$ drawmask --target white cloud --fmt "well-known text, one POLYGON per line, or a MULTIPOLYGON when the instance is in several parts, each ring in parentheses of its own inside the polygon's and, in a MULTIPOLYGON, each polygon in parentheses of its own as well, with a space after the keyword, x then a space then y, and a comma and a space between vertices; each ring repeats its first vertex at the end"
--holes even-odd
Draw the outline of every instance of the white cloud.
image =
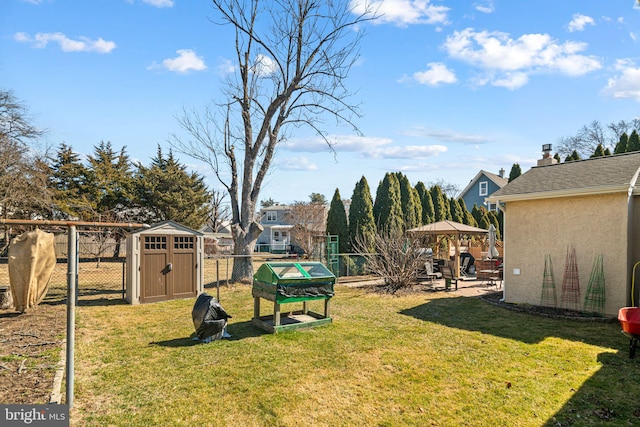
POLYGON ((452 143, 458 143, 474 145, 477 144, 483 144, 489 142, 489 139, 483 136, 477 135, 468 135, 462 134, 448 130, 443 130, 420 127, 415 127, 402 133, 401 135, 424 138, 428 138, 443 142, 452 143))
POLYGON ((276 160, 275 165, 278 169, 293 171, 314 171, 318 169, 318 166, 307 158, 303 156, 297 157, 281 158, 276 160))
POLYGON ((492 81, 491 83, 493 86, 502 87, 512 90, 518 89, 528 83, 528 77, 525 73, 519 72, 512 73, 506 73, 502 78, 498 78, 492 81))
POLYGON ((21 0, 24 2, 32 4, 37 5, 41 4, 43 0, 21 0))
MULTIPOLYGON (((332 145, 333 149, 337 152, 357 152, 364 151, 391 144, 393 140, 386 138, 364 137, 353 135, 330 135, 326 138, 332 145)), ((284 149, 295 151, 314 152, 321 152, 330 150, 327 143, 323 138, 317 136, 305 139, 297 138, 293 138, 286 141, 280 146, 284 149)))
POLYGON ((421 159, 436 156, 447 151, 447 147, 440 145, 411 145, 407 146, 378 147, 362 152, 363 157, 382 159, 421 159))
POLYGON ((391 23, 403 27, 414 24, 448 24, 447 14, 450 9, 444 6, 437 6, 430 3, 430 0, 375 0, 370 2, 363 0, 351 0, 350 7, 353 13, 360 14, 365 12, 368 7, 376 12, 379 18, 372 22, 378 24, 391 23))
POLYGON ((264 77, 268 76, 272 74, 276 71, 277 65, 273 59, 262 54, 258 54, 256 58, 252 70, 259 76, 264 77))
POLYGON ((486 76, 476 79, 481 84, 489 84, 515 89, 527 83, 529 74, 540 72, 558 72, 571 76, 579 76, 601 68, 600 62, 597 58, 579 54, 587 48, 586 43, 568 41, 563 43, 554 40, 547 34, 525 34, 516 39, 512 39, 508 34, 500 32, 474 31, 471 27, 461 31, 457 31, 448 37, 443 45, 450 57, 460 60, 475 66, 486 72, 486 76))
POLYGON ((178 57, 166 59, 162 61, 162 67, 170 71, 184 74, 193 71, 202 71, 208 68, 207 67, 202 57, 197 56, 193 50, 189 49, 181 49, 176 51, 178 57))
POLYGON ((169 8, 174 6, 174 1, 172 0, 142 0, 144 4, 145 3, 151 5, 155 7, 162 8, 169 7, 169 8))
POLYGON ((58 32, 54 33, 36 33, 33 37, 28 34, 23 32, 19 32, 14 35, 15 40, 22 43, 31 43, 34 48, 44 48, 50 43, 58 43, 62 51, 67 52, 87 52, 108 53, 117 47, 115 42, 109 41, 99 38, 96 40, 92 40, 86 37, 80 37, 76 40, 71 39, 62 33, 58 32))
POLYGON ((494 12, 495 8, 493 1, 494 0, 490 0, 482 4, 478 3, 474 4, 475 9, 483 13, 489 14, 494 12))
POLYGON ((624 99, 631 98, 640 103, 640 67, 635 67, 634 64, 626 60, 618 60, 615 68, 621 73, 616 77, 609 79, 607 84, 603 91, 604 95, 619 99, 624 99))
POLYGON ((572 19, 568 25, 568 31, 571 32, 579 31, 583 31, 586 25, 595 25, 594 19, 588 16, 584 15, 577 13, 579 14, 574 14, 572 19))
POLYGON ((437 86, 443 83, 455 83, 457 79, 454 73, 441 63, 432 63, 427 64, 428 69, 424 71, 420 71, 413 74, 413 78, 419 83, 433 86, 437 86))
POLYGON ((225 58, 220 58, 220 61, 216 68, 218 72, 220 75, 225 76, 231 74, 235 72, 237 68, 235 64, 230 60, 225 58))

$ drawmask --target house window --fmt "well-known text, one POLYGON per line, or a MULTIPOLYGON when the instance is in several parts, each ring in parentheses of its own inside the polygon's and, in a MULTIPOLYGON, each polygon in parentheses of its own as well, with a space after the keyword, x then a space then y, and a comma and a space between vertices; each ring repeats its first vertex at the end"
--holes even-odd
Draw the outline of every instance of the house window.
POLYGON ((267 211, 266 214, 266 221, 269 222, 275 222, 277 219, 277 212, 275 211, 267 211))
POLYGON ((497 205, 493 203, 488 203, 487 206, 488 210, 491 211, 497 211, 497 205))
POLYGON ((488 194, 488 182, 486 181, 484 181, 479 183, 479 195, 482 196, 487 196, 488 194))
POLYGON ((280 233, 279 231, 275 231, 274 234, 274 241, 280 241, 280 233))

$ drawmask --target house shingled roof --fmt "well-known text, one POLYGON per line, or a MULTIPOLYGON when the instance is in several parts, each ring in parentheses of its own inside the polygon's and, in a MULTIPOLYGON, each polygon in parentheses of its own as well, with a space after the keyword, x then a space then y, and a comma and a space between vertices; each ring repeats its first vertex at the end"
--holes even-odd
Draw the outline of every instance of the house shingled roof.
POLYGON ((619 192, 624 191, 635 185, 640 169, 640 152, 628 153, 594 158, 551 165, 534 167, 491 195, 489 199, 495 201, 508 199, 513 200, 530 198, 537 194, 551 196, 551 193, 566 195, 573 193, 578 194, 613 192, 619 192))
POLYGON ((508 179, 484 170, 480 170, 476 175, 469 183, 460 193, 458 197, 459 198, 463 197, 483 175, 492 181, 500 188, 504 187, 508 183, 508 179))

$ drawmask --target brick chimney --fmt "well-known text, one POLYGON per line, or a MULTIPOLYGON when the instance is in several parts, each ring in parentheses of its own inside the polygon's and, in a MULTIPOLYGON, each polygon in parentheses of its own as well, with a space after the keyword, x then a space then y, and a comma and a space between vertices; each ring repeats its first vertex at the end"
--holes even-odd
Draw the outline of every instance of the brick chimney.
POLYGON ((537 160, 537 166, 545 166, 550 165, 557 164, 557 160, 551 156, 552 145, 550 144, 543 144, 542 147, 543 154, 542 159, 537 160))

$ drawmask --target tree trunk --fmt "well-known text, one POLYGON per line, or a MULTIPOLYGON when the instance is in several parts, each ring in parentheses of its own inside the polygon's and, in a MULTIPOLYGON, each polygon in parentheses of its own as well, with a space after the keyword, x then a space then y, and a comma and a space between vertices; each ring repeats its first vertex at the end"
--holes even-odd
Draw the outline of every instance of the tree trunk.
POLYGON ((233 268, 231 278, 232 282, 251 283, 253 278, 253 249, 260 234, 264 229, 261 224, 254 222, 249 226, 249 231, 245 232, 238 223, 232 226, 234 238, 234 256, 233 268))

